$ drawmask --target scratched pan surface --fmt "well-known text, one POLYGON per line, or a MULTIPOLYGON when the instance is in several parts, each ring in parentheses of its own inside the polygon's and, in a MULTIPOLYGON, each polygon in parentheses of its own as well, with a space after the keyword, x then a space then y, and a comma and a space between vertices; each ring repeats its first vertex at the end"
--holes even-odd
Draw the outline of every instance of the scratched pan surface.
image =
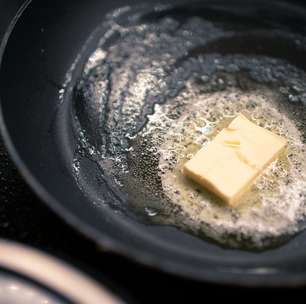
MULTIPOLYGON (((1 86, 1 127, 3 135, 12 157, 27 181, 42 199, 47 204, 70 224, 90 238, 103 248, 117 252, 141 263, 173 274, 204 281, 246 285, 297 285, 306 283, 306 237, 303 231, 281 246, 260 252, 224 248, 168 225, 152 225, 138 218, 126 203, 118 206, 118 197, 109 192, 109 185, 99 179, 101 173, 90 157, 82 163, 81 187, 76 180, 73 166, 79 138, 75 131, 75 114, 93 142, 100 145, 99 121, 90 107, 76 107, 73 98, 63 98, 62 85, 80 77, 84 63, 97 44, 101 33, 99 29, 107 13, 119 7, 145 5, 146 15, 139 22, 150 24, 167 17, 177 22, 177 28, 183 27, 189 19, 196 20, 203 18, 225 24, 229 19, 233 27, 226 30, 239 32, 238 38, 228 37, 204 47, 198 47, 175 61, 176 66, 183 64, 185 56, 208 55, 213 53, 224 54, 265 55, 286 61, 302 70, 306 69, 305 51, 299 42, 291 43, 290 39, 271 39, 262 32, 281 29, 304 36, 306 32, 306 9, 279 1, 266 3, 259 1, 202 1, 200 5, 195 3, 187 5, 179 0, 167 7, 158 5, 156 11, 150 12, 158 3, 153 1, 71 1, 56 1, 34 1, 26 6, 7 33, 7 44, 3 43, 1 50, 2 59, 0 80, 1 86), (246 31, 251 28, 261 30, 261 35, 248 36, 246 31), (74 67, 70 75, 72 79, 67 79, 67 73, 74 63, 74 67), (104 203, 99 204, 99 195, 105 199, 104 203)), ((125 13, 125 22, 134 22, 125 9, 116 13, 125 13)), ((173 82, 171 94, 175 94, 178 83, 173 82)), ((166 22, 163 26, 169 30, 173 24, 166 22)))

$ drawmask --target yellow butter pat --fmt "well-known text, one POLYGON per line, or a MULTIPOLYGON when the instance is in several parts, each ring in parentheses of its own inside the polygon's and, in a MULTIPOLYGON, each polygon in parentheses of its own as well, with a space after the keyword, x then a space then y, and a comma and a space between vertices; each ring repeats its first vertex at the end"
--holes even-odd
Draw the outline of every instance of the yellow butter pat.
POLYGON ((244 115, 240 114, 209 143, 209 144, 198 151, 195 156, 184 165, 183 172, 185 175, 215 194, 230 205, 234 205, 238 202, 240 197, 245 193, 256 179, 272 161, 276 159, 285 147, 287 143, 285 139, 251 122, 244 115))

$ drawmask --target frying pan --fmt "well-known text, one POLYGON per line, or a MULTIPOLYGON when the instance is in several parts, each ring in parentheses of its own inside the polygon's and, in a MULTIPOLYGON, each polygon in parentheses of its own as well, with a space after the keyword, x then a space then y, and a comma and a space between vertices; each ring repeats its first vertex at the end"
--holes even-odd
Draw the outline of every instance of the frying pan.
MULTIPOLYGON (((173 274, 198 280, 222 283, 262 286, 299 285, 306 283, 306 236, 303 232, 280 247, 261 252, 251 252, 235 249, 226 249, 202 240, 169 226, 147 225, 124 213, 117 212, 106 204, 97 206, 88 199, 77 185, 72 175, 71 164, 76 143, 70 122, 71 116, 64 112, 60 114, 60 123, 54 124, 54 117, 58 114, 59 98, 59 91, 65 80, 65 76, 77 55, 92 32, 103 20, 105 14, 113 9, 128 5, 136 5, 144 1, 130 0, 101 1, 97 0, 80 1, 70 0, 34 1, 27 1, 20 10, 8 29, 0 48, 1 62, 0 80, 1 88, 1 101, 0 122, 2 134, 11 156, 26 180, 42 200, 68 223, 97 243, 101 248, 119 253, 138 262, 173 274), (61 133, 61 141, 54 138, 61 133)), ((201 1, 203 7, 212 3, 216 6, 230 6, 237 18, 246 22, 251 18, 268 26, 270 18, 305 35, 306 29, 306 10, 301 6, 291 4, 290 9, 281 1, 265 3, 261 1, 201 1), (275 13, 275 6, 280 6, 283 13, 279 15, 275 13)), ((300 53, 295 59, 295 64, 305 68, 305 55, 300 53)), ((156 5, 154 0, 145 0, 148 4, 156 5)), ((175 1, 177 6, 184 1, 175 1)))

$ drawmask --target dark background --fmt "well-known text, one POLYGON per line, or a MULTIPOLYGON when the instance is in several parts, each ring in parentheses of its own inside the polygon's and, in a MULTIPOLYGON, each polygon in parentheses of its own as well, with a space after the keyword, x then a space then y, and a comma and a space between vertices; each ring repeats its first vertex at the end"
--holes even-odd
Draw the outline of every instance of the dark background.
MULTIPOLYGON (((253 301, 255 296, 261 299, 263 292, 273 295, 280 295, 285 289, 270 290, 246 289, 230 286, 219 286, 189 281, 171 276, 140 266, 114 254, 101 251, 91 242, 68 226, 56 215, 45 206, 28 187, 20 176, 8 155, 0 136, 0 237, 10 239, 33 246, 63 259, 87 272, 95 278, 109 286, 113 291, 121 294, 136 303, 159 303, 169 302, 190 303, 206 301, 208 296, 212 299, 227 296, 232 299, 249 301, 251 296, 253 301)), ((0 40, 10 20, 24 0, 0 0, 0 40)), ((293 289, 290 294, 297 294, 298 289, 293 289)))

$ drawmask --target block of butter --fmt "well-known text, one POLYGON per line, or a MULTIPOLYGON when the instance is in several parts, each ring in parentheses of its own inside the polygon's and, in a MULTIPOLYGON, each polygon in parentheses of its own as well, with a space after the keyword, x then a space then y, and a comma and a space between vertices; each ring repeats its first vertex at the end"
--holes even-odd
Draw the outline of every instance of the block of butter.
POLYGON ((232 206, 236 205, 241 197, 249 188, 254 181, 273 160, 275 160, 286 145, 285 139, 253 123, 240 113, 229 125, 228 127, 223 129, 208 145, 199 150, 192 159, 187 162, 184 166, 183 171, 185 175, 215 194, 227 203, 232 206))

